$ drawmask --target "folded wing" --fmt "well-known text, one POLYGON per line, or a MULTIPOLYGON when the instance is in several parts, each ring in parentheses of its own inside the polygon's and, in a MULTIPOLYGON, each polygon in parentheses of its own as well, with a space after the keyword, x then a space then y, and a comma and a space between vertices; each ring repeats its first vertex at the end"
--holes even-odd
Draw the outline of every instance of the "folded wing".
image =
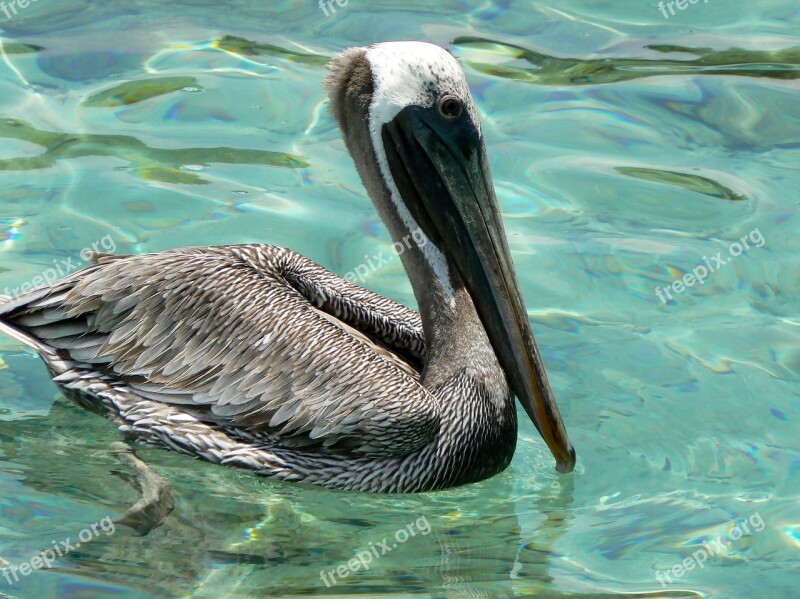
POLYGON ((94 264, 51 287, 1 305, 0 318, 85 369, 121 381, 142 398, 178 405, 205 420, 273 445, 358 456, 393 456, 411 453, 428 443, 439 429, 438 401, 419 382, 419 369, 426 349, 417 313, 354 285, 287 249, 263 245, 188 248, 140 256, 100 256, 94 264))

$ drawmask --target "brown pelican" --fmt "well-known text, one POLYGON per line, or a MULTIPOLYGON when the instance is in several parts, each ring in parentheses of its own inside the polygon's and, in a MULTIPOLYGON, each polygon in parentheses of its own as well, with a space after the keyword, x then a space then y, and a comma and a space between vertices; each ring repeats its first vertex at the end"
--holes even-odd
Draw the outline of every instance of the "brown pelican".
POLYGON ((0 329, 38 351, 56 382, 71 398, 113 419, 128 437, 279 479, 346 489, 382 492, 412 492, 445 488, 488 478, 509 466, 517 439, 516 396, 554 455, 559 472, 572 471, 576 458, 550 388, 519 289, 496 200, 476 108, 458 62, 442 48, 423 42, 395 42, 350 49, 333 59, 326 85, 332 111, 364 184, 394 240, 415 240, 401 256, 420 308, 419 313, 353 284, 289 249, 266 245, 189 247, 144 255, 95 254, 90 266, 52 285, 0 303, 0 329))

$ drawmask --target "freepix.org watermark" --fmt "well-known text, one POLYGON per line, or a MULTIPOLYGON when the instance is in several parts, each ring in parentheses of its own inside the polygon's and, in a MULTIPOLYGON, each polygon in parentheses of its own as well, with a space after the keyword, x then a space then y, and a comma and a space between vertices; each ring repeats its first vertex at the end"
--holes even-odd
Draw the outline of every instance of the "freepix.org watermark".
POLYGON ((667 584, 673 584, 673 578, 681 578, 688 572, 698 566, 702 569, 709 558, 718 555, 730 553, 734 542, 746 535, 751 535, 751 525, 754 533, 764 531, 765 523, 759 513, 755 512, 748 517, 737 521, 728 534, 709 541, 691 555, 678 564, 669 569, 656 571, 655 577, 665 589, 667 584))
MULTIPOLYGON (((353 283, 357 280, 362 283, 381 266, 390 262, 391 256, 382 251, 371 257, 364 255, 365 262, 357 266, 351 271, 347 272, 344 276, 347 280, 353 283)), ((424 234, 421 229, 417 228, 411 233, 406 235, 402 240, 394 243, 392 249, 395 255, 399 256, 412 247, 412 238, 416 243, 417 247, 421 249, 428 243, 428 239, 424 234)))
POLYGON ((111 235, 106 235, 80 252, 80 259, 70 258, 53 260, 53 266, 44 270, 41 274, 34 277, 28 282, 14 288, 6 287, 3 291, 3 295, 13 297, 41 287, 47 286, 51 287, 56 281, 81 268, 84 264, 88 263, 92 254, 102 251, 112 253, 116 250, 116 245, 111 235))
POLYGON ((337 583, 337 574, 340 579, 347 578, 351 573, 361 570, 369 570, 373 557, 377 559, 385 555, 417 534, 417 530, 423 537, 431 532, 431 527, 425 516, 421 516, 415 521, 396 531, 393 537, 394 541, 390 542, 389 538, 384 538, 381 542, 369 543, 369 550, 363 550, 351 559, 335 568, 328 571, 320 570, 320 577, 328 588, 337 583))
MULTIPOLYGON (((659 2, 658 7, 665 19, 669 19, 670 16, 676 16, 675 8, 681 11, 683 11, 687 9, 689 5, 699 4, 700 0, 674 0, 666 2, 662 0, 659 2), (669 16, 667 13, 667 9, 669 9, 669 16)), ((704 5, 708 3, 708 0, 703 0, 704 5)))
POLYGON ((765 239, 758 228, 729 245, 728 251, 729 256, 723 257, 723 251, 719 252, 710 258, 703 256, 704 263, 697 266, 681 278, 674 281, 666 288, 656 287, 654 293, 664 305, 669 301, 674 301, 673 293, 677 295, 696 285, 702 286, 710 275, 729 263, 734 258, 739 256, 751 248, 751 243, 756 247, 760 248, 764 246, 765 239))
POLYGON ((328 17, 336 12, 336 8, 334 7, 334 3, 340 7, 344 7, 348 4, 349 0, 319 0, 319 5, 320 9, 324 12, 325 16, 328 17))
POLYGON ((28 561, 16 566, 10 566, 0 569, 0 573, 9 585, 19 582, 20 576, 25 577, 38 570, 51 568, 58 558, 64 557, 72 551, 78 549, 82 543, 86 543, 99 536, 101 531, 107 536, 113 535, 116 530, 113 520, 108 516, 77 533, 77 540, 73 544, 71 536, 60 542, 51 541, 53 547, 43 550, 28 561))
POLYGON ((34 3, 38 0, 12 0, 8 1, 0 1, 0 10, 5 16, 7 20, 9 20, 18 14, 18 10, 24 10, 33 3, 34 3))

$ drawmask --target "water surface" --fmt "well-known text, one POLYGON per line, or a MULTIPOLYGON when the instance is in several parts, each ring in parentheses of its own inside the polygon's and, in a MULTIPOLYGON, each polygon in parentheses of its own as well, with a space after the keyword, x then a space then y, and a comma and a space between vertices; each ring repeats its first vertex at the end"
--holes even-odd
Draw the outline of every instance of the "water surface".
MULTIPOLYGON (((346 596, 487 597, 604 597, 609 596, 791 598, 799 586, 800 272, 797 265, 800 174, 800 16, 796 2, 710 0, 664 18, 655 1, 355 1, 323 11, 314 1, 118 1, 39 0, 8 19, 0 13, 0 293, 14 293, 51 269, 77 269, 87 247, 138 253, 194 244, 263 242, 289 246, 342 275, 392 245, 363 189, 325 105, 321 85, 326 59, 348 46, 393 39, 425 39, 447 46, 464 64, 483 122, 497 190, 531 320, 580 461, 574 475, 557 477, 543 442, 524 418, 512 468, 488 481, 439 493, 398 496, 353 494, 279 483, 153 448, 138 454, 172 484, 177 507, 165 525, 144 538, 123 527, 98 535, 53 565, 10 584, 0 577, 0 596, 17 598, 346 596), (421 519, 431 526, 329 587, 320 576, 421 519), (725 548, 663 586, 656 576, 719 546, 725 548), (725 261, 703 281, 678 292, 672 282, 716 264, 725 261)), ((0 340, 0 564, 21 565, 42 550, 126 509, 138 497, 108 445, 120 438, 113 425, 63 399, 33 354, 5 337, 0 340)), ((366 276, 363 285, 410 305, 415 301, 397 258, 366 276)))

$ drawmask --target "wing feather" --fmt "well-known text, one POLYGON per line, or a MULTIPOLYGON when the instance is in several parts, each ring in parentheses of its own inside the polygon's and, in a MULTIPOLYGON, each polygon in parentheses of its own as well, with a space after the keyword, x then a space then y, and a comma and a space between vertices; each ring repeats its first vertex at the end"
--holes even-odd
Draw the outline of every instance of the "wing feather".
POLYGON ((419 449, 433 438, 439 426, 438 402, 419 382, 419 368, 426 349, 417 313, 356 286, 289 250, 265 245, 189 248, 139 256, 97 256, 92 266, 61 281, 50 290, 34 292, 0 307, 0 318, 66 355, 122 382, 143 398, 190 407, 208 421, 260 435, 283 446, 375 456, 403 455, 419 449))

